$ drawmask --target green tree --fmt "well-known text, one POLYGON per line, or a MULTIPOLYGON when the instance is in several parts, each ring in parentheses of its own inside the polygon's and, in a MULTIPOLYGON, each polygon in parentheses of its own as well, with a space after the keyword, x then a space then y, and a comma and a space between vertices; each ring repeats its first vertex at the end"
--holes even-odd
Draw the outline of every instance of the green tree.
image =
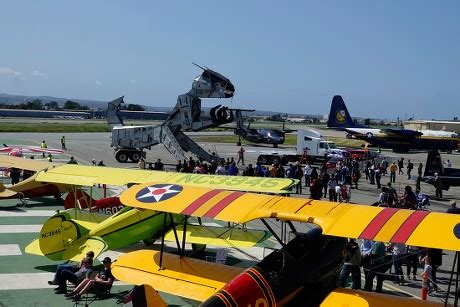
POLYGON ((128 104, 127 108, 126 109, 126 110, 133 111, 145 111, 145 107, 144 109, 141 105, 133 104, 128 104))
POLYGON ((89 107, 85 105, 81 105, 77 102, 71 100, 67 100, 64 105, 63 109, 76 110, 89 110, 89 107))
POLYGON ((52 102, 45 103, 45 107, 49 110, 58 110, 59 108, 59 106, 57 102, 55 101, 50 101, 52 102))

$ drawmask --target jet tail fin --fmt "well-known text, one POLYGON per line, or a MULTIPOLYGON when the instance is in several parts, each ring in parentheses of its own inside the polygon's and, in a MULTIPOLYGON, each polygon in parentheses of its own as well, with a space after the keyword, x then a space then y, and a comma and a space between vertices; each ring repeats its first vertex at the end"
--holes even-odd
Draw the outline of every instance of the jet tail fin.
POLYGON ((435 172, 436 173, 441 176, 444 172, 441 156, 438 150, 430 150, 432 151, 428 151, 427 159, 424 172, 424 177, 430 176, 434 176, 435 172))
POLYGON ((122 96, 108 103, 107 114, 106 116, 108 124, 112 127, 117 126, 124 126, 123 121, 120 115, 120 107, 121 103, 124 103, 124 96, 122 96))
POLYGON ((333 97, 329 114, 327 125, 328 128, 355 128, 359 126, 354 123, 341 96, 337 95, 333 97))

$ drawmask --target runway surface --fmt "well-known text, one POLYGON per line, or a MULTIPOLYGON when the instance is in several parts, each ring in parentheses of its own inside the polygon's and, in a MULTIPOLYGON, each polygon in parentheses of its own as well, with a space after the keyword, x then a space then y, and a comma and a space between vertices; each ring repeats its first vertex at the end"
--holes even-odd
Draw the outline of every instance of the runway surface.
MULTIPOLYGON (((42 223, 54 212, 62 207, 51 199, 31 202, 32 207, 24 209, 14 207, 16 200, 0 200, 0 306, 58 306, 69 305, 62 296, 55 295, 46 282, 51 276, 59 262, 54 262, 38 256, 24 254, 24 247, 36 237, 42 223)), ((66 133, 66 145, 68 149, 63 155, 55 156, 53 161, 67 162, 71 156, 75 157, 79 164, 89 165, 92 159, 101 160, 108 166, 131 168, 137 168, 136 164, 121 164, 116 161, 110 147, 111 133, 66 133)), ((0 143, 11 145, 39 145, 44 139, 49 147, 60 148, 61 133, 0 133, 0 143)), ((356 203, 369 204, 377 202, 379 192, 376 187, 361 180, 359 190, 352 189, 352 201, 356 203)), ((420 297, 420 279, 415 281, 410 281, 404 286, 394 284, 390 281, 385 281, 384 292, 406 296, 420 297)), ((450 200, 460 200, 460 188, 456 187, 446 192, 443 200, 431 200, 431 211, 444 211, 448 208, 450 200)), ((236 157, 239 148, 234 144, 222 144, 202 143, 203 147, 210 151, 215 151, 222 157, 236 157)), ((236 264, 243 266, 263 257, 267 251, 262 246, 245 252, 233 251, 231 255, 245 260, 236 264)), ((147 162, 153 162, 160 158, 166 164, 176 164, 175 159, 160 145, 147 152, 147 162)), ((440 287, 445 290, 454 254, 448 251, 444 256, 439 276, 440 287)), ((114 296, 106 300, 94 302, 93 306, 115 306, 116 294, 131 288, 131 286, 118 283, 113 290, 114 296)), ((270 147, 246 146, 246 163, 255 163, 259 152, 274 150, 270 147)), ((197 303, 169 295, 161 294, 169 304, 184 305, 195 305, 197 303)), ((409 158, 416 166, 420 161, 425 165, 426 153, 409 153, 404 155, 406 163, 409 158)), ((414 178, 408 180, 406 175, 400 175, 394 187, 401 192, 405 185, 415 186, 414 178)), ((454 153, 443 157, 450 159, 454 167, 460 167, 460 154, 454 153)), ((144 247, 140 243, 124 250, 108 252, 113 258, 119 253, 144 247)), ((422 183, 422 191, 429 195, 434 195, 433 186, 422 183)), ((440 301, 445 292, 441 291, 429 297, 430 300, 440 301)), ((382 152, 391 161, 400 157, 389 151, 382 152)), ((253 228, 262 228, 261 223, 250 223, 253 228)), ((280 227, 279 223, 272 221, 272 226, 279 231, 280 227)), ((381 183, 386 184, 390 178, 384 176, 381 183)), ((308 197, 304 189, 304 194, 294 197, 308 197)), ((213 136, 222 132, 212 132, 213 136)), ((336 136, 341 132, 332 132, 336 136)), ((39 154, 35 158, 42 158, 39 154)))

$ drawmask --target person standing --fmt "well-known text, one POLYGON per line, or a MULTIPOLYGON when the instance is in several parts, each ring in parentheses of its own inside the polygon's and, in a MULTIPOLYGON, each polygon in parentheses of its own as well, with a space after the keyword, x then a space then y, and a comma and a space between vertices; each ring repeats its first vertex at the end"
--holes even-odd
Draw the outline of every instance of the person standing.
POLYGON ((378 168, 376 168, 374 172, 375 174, 375 180, 377 187, 377 189, 380 189, 381 187, 381 170, 378 168))
POLYGON ((344 259, 344 263, 338 278, 338 284, 337 282, 338 287, 345 287, 345 284, 348 277, 351 273, 352 279, 352 289, 361 289, 361 274, 360 270, 361 258, 361 254, 359 245, 352 239, 349 239, 349 241, 342 252, 342 255, 344 259))
POLYGON ((435 173, 434 176, 434 181, 435 193, 437 198, 442 198, 443 196, 443 185, 441 179, 438 174, 439 173, 435 173))
POLYGON ((423 172, 422 174, 423 170, 423 164, 420 162, 418 166, 418 175, 421 176, 422 176, 423 172))
POLYGON ((407 172, 408 180, 412 179, 411 178, 411 172, 414 166, 410 159, 408 159, 407 170, 407 172))
POLYGON ((398 174, 404 174, 403 170, 404 166, 404 158, 401 157, 398 161, 398 174))
MULTIPOLYGON (((40 146, 40 148, 45 150, 46 148, 47 150, 47 145, 45 141, 46 140, 43 140, 40 146)), ((45 151, 42 152, 42 157, 45 158, 45 151)))
POLYGON ((383 274, 387 269, 385 262, 385 246, 383 242, 375 242, 372 247, 371 252, 371 262, 368 273, 365 276, 365 285, 364 289, 367 291, 372 291, 374 278, 377 277, 377 281, 376 290, 377 293, 381 293, 383 284, 383 274))
POLYGON ((243 166, 245 165, 244 160, 244 155, 245 149, 242 147, 241 147, 238 152, 238 157, 237 166, 240 162, 241 161, 243 166))
POLYGON ((309 162, 308 161, 304 168, 305 185, 305 187, 308 187, 310 184, 310 179, 312 171, 312 168, 309 162))
POLYGON ((338 184, 337 180, 336 180, 334 175, 333 174, 330 178, 329 182, 327 183, 328 187, 329 195, 329 201, 333 202, 331 201, 337 202, 337 197, 336 188, 338 184))
POLYGON ((396 173, 397 168, 398 170, 398 165, 397 167, 396 162, 393 162, 390 167, 390 182, 395 183, 396 173))
POLYGON ((66 150, 65 136, 62 136, 61 141, 61 148, 64 150, 66 150))

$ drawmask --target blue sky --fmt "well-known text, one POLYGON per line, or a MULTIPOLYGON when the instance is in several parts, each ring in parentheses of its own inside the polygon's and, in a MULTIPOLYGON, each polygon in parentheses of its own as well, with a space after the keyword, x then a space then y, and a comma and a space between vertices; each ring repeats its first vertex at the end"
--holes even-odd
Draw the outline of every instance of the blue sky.
MULTIPOLYGON (((233 107, 311 114, 327 114, 333 94, 342 94, 353 116, 385 118, 406 117, 448 119, 460 115, 460 59, 460 1, 415 1, 404 1, 153 1, 10 1, 3 3, 0 21, 0 93, 55 96, 108 101, 124 94, 127 102, 161 106, 173 106, 178 95, 189 90, 192 79, 201 72, 192 62, 210 67, 228 77, 236 87, 236 95, 231 103, 233 107)), ((226 102, 209 100, 204 103, 210 106, 226 102)))

